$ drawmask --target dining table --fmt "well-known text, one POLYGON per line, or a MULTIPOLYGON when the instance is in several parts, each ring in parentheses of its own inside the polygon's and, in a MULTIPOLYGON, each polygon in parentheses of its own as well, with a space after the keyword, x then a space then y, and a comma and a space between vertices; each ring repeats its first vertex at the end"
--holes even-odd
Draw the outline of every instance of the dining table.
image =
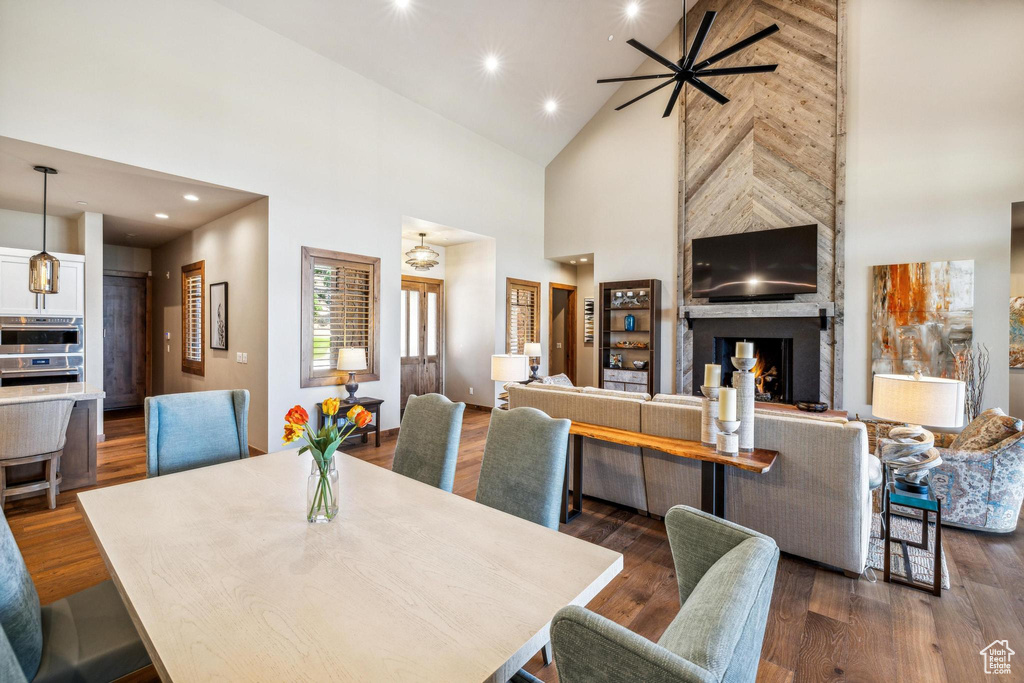
POLYGON ((422 483, 345 454, 336 455, 339 478, 339 514, 329 523, 311 524, 306 521, 307 480, 311 471, 311 456, 293 449, 79 493, 77 503, 162 681, 231 681, 506 681, 549 642, 550 623, 557 610, 569 604, 585 605, 623 569, 622 554, 422 483))

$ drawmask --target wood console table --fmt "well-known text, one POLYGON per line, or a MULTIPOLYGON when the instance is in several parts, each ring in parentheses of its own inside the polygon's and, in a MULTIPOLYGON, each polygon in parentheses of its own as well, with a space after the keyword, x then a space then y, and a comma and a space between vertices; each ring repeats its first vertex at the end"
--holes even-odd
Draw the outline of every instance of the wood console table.
POLYGON ((763 474, 768 472, 779 455, 777 451, 758 449, 733 456, 720 454, 713 448, 696 441, 657 436, 574 421, 570 428, 570 449, 575 451, 576 457, 572 459, 572 473, 574 483, 570 508, 569 481, 570 459, 567 451, 565 478, 563 484, 562 523, 568 523, 582 512, 582 450, 583 436, 616 444, 650 449, 672 455, 701 461, 702 484, 701 489, 701 510, 725 519, 725 466, 763 474))

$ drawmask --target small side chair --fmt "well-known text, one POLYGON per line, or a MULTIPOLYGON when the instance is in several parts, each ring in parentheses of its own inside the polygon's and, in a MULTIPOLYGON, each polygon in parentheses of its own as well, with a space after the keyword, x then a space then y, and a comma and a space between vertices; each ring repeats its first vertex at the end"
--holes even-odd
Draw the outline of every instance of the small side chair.
POLYGON ((46 494, 49 508, 54 510, 59 489, 59 465, 66 438, 66 432, 75 401, 62 399, 50 401, 32 402, 0 406, 0 512, 8 496, 33 493, 46 494), (12 485, 7 484, 7 467, 29 464, 45 462, 43 479, 12 485))
POLYGON ((410 396, 407 402, 397 441, 393 464, 393 471, 435 487, 451 492, 453 488, 465 404, 452 402, 441 394, 432 393, 421 396, 410 396))
POLYGON ((163 395, 145 398, 145 416, 147 463, 147 477, 153 477, 248 457, 247 422, 249 395, 248 390, 220 390, 163 395))

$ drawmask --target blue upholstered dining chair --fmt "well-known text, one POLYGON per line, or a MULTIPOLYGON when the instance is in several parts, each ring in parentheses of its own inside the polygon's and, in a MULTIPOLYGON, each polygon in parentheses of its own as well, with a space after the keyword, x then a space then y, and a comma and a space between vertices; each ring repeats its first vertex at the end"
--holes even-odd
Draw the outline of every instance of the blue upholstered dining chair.
MULTIPOLYGON (((735 524, 682 505, 670 508, 664 520, 676 569, 681 609, 656 644, 609 620, 576 605, 561 609, 552 620, 551 634, 559 680, 565 683, 595 683, 632 680, 654 683, 710 683, 755 682, 780 550, 773 539, 735 524)), ((527 675, 513 680, 528 681, 527 675)))
POLYGON ((51 681, 108 682, 150 665, 148 654, 114 585, 109 580, 40 608, 38 595, 5 517, 0 513, 0 627, 8 642, 0 642, 0 681, 17 681, 18 675, 8 676, 11 654, 5 654, 5 645, 11 650, 21 679, 41 683, 51 681))
POLYGON ((465 403, 455 403, 440 394, 432 393, 421 396, 409 396, 403 416, 394 455, 393 471, 446 491, 452 492, 460 439, 463 415, 465 408, 465 403))
POLYGON ((555 419, 534 408, 522 407, 509 410, 492 410, 479 479, 476 500, 481 503, 553 529, 558 530, 568 437, 571 421, 564 419, 555 419))
POLYGON ((147 461, 147 477, 153 477, 248 457, 247 423, 249 396, 248 390, 220 390, 165 395, 145 398, 145 418, 147 461))

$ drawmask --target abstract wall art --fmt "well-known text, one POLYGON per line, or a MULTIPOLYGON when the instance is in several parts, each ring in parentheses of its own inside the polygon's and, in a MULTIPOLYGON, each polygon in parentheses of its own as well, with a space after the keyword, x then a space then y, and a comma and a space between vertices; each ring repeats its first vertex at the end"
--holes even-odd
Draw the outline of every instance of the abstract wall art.
POLYGON ((1010 302, 1010 317, 1009 364, 1011 368, 1024 368, 1024 297, 1011 297, 1010 302))
POLYGON ((911 374, 918 370, 922 375, 937 377, 952 377, 954 370, 954 353, 971 345, 973 333, 974 283, 974 260, 961 260, 874 266, 873 278, 872 333, 872 373, 911 374))

